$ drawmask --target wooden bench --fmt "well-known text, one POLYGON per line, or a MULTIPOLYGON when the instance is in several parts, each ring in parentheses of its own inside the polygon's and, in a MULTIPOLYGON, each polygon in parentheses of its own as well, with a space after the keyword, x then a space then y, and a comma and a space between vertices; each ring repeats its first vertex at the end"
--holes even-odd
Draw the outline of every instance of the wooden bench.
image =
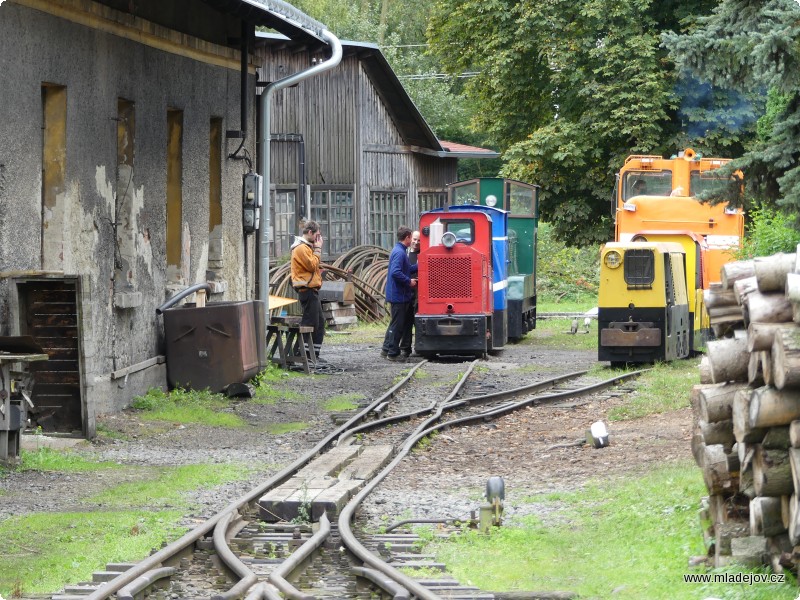
POLYGON ((300 318, 285 317, 275 319, 268 325, 266 345, 268 350, 268 359, 285 369, 291 368, 292 365, 301 365, 305 373, 310 373, 312 366, 316 367, 312 335, 314 328, 310 326, 302 326, 295 320, 300 318), (308 354, 304 349, 309 348, 308 354))

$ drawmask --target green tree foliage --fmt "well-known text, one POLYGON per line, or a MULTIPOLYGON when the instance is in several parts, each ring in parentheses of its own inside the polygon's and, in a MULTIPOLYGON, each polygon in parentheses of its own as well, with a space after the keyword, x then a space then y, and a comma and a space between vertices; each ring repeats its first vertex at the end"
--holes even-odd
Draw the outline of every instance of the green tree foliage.
MULTIPOLYGON (((457 77, 443 74, 438 58, 427 51, 426 32, 431 3, 409 0, 295 0, 294 4, 303 11, 321 21, 340 39, 374 43, 378 45, 422 115, 440 139, 480 146, 486 142, 486 136, 469 130, 469 124, 474 107, 467 97, 462 94, 461 83, 457 77)), ((477 171, 488 176, 496 175, 499 164, 481 165, 477 169, 469 168, 469 173, 477 171)))
MULTIPOLYGON (((560 237, 582 245, 608 240, 612 227, 610 204, 615 174, 629 153, 673 154, 686 139, 681 133, 680 100, 675 92, 678 77, 661 44, 660 32, 679 27, 682 17, 710 10, 713 0, 659 2, 644 0, 635 3, 621 0, 437 0, 427 34, 448 71, 478 70, 481 74, 467 83, 466 90, 479 106, 473 122, 474 129, 487 132, 504 152, 504 175, 542 185, 541 208, 543 218, 552 223, 560 237)), ((710 123, 703 129, 710 132, 717 124, 710 123)))
POLYGON ((771 202, 776 201, 796 214, 800 207, 800 58, 800 5, 794 0, 722 0, 711 15, 697 19, 697 26, 690 32, 664 34, 663 41, 679 65, 714 86, 732 88, 746 94, 769 92, 766 113, 758 123, 758 136, 747 148, 747 152, 730 166, 745 170, 747 183, 753 195, 771 202))

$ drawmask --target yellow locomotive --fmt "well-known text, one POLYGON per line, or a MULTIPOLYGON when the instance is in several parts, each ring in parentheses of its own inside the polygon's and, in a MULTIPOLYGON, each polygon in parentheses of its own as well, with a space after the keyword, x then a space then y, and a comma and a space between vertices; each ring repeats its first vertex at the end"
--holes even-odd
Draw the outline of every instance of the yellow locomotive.
POLYGON ((611 361, 612 366, 627 363, 663 361, 688 357, 691 350, 692 323, 687 285, 687 254, 683 244, 672 241, 609 242, 601 252, 601 278, 598 311, 599 361, 611 361))
POLYGON ((619 173, 615 202, 615 242, 609 243, 601 252, 601 275, 598 308, 598 356, 600 361, 640 363, 683 358, 703 350, 711 332, 702 291, 719 279, 720 266, 733 259, 735 250, 741 246, 744 218, 743 211, 723 203, 714 205, 697 200, 706 192, 721 190, 727 186, 740 193, 742 174, 723 175, 718 171, 729 159, 704 158, 688 147, 678 155, 668 159, 657 156, 637 155, 629 156, 619 173))

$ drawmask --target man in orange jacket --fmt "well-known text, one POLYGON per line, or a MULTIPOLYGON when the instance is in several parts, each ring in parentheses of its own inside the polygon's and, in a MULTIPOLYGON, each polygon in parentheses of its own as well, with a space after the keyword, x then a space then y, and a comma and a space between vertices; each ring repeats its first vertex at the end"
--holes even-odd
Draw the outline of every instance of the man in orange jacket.
POLYGON ((311 359, 316 361, 319 357, 325 330, 325 322, 319 297, 319 290, 322 284, 320 265, 323 240, 318 222, 308 221, 303 228, 301 237, 297 237, 291 248, 291 277, 292 285, 298 294, 303 311, 301 325, 314 327, 312 338, 314 347, 312 356, 311 349, 306 348, 306 353, 311 359))

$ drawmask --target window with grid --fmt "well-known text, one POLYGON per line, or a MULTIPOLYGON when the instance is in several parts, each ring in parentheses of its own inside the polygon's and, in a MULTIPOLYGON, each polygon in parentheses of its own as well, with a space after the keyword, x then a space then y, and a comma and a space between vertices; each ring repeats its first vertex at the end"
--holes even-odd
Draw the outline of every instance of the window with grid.
POLYGON ((310 218, 320 224, 325 242, 323 248, 324 256, 338 256, 355 247, 355 218, 354 195, 353 190, 314 190, 311 195, 310 218))
POLYGON ((400 226, 404 225, 407 221, 406 212, 406 204, 407 196, 405 192, 386 192, 372 191, 370 195, 370 218, 369 243, 388 249, 392 248, 397 240, 397 232, 400 226))
POLYGON ((630 249, 625 251, 624 262, 624 278, 629 289, 651 289, 655 276, 654 270, 655 262, 654 252, 649 249, 630 249))
POLYGON ((272 229, 270 255, 277 258, 288 258, 291 252, 290 248, 295 236, 299 234, 296 221, 296 199, 297 193, 296 189, 286 190, 277 189, 273 199, 271 221, 272 229))
POLYGON ((447 196, 445 191, 439 192, 422 192, 418 194, 417 211, 415 222, 418 221, 419 215, 427 211, 437 208, 441 208, 445 206, 447 196))

